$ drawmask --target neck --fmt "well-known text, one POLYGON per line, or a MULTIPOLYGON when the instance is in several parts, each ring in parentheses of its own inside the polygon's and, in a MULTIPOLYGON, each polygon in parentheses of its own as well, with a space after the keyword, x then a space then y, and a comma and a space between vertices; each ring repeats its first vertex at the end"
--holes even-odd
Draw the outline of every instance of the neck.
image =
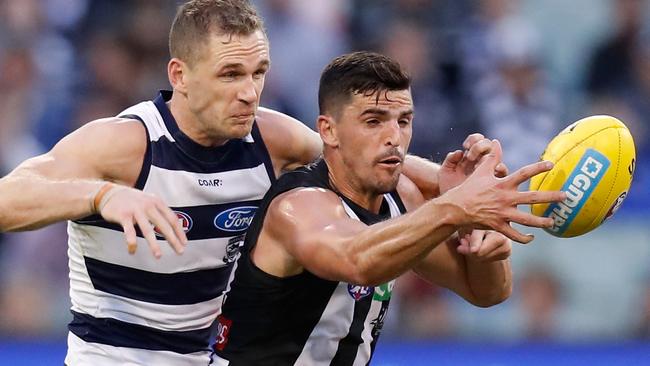
POLYGON ((229 139, 211 134, 209 129, 204 126, 195 114, 188 108, 185 96, 178 92, 173 92, 171 99, 166 103, 179 128, 182 132, 192 140, 201 145, 207 147, 214 147, 224 145, 229 139))
POLYGON ((373 213, 378 214, 380 210, 383 197, 383 194, 369 190, 358 183, 359 180, 353 174, 345 173, 351 171, 344 166, 340 160, 324 158, 328 168, 329 182, 333 188, 356 204, 373 213))

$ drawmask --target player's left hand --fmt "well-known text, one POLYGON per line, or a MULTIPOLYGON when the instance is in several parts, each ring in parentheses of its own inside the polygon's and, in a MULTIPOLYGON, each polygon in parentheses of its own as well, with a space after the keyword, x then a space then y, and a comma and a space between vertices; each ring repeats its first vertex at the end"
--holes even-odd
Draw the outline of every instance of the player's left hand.
POLYGON ((512 248, 511 240, 501 233, 494 231, 473 229, 470 233, 460 233, 459 239, 460 243, 457 248, 458 253, 482 262, 488 262, 504 260, 510 257, 512 248))
MULTIPOLYGON (((464 150, 457 150, 449 153, 443 162, 438 173, 440 195, 444 193, 460 184, 472 173, 479 162, 491 152, 492 142, 479 133, 475 133, 468 136, 463 143, 464 150)), ((495 170, 495 175, 502 178, 508 174, 508 169, 504 163, 500 161, 495 170)))

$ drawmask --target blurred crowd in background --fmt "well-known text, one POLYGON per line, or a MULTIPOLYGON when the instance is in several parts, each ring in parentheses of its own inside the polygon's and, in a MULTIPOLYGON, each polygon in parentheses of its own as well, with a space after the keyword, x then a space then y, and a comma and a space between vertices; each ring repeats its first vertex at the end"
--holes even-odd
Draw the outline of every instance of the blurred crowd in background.
MULTIPOLYGON (((650 142, 650 1, 639 0, 254 0, 265 20, 271 47, 272 68, 267 78, 262 104, 285 112, 313 127, 318 113, 316 92, 320 72, 332 57, 353 50, 368 49, 382 52, 398 60, 412 74, 416 116, 410 152, 440 162, 448 152, 460 148, 464 137, 475 131, 501 140, 506 162, 512 170, 537 160, 549 140, 567 124, 591 114, 611 114, 626 122, 635 137, 638 163, 633 187, 617 216, 596 231, 577 239, 558 239, 540 231, 529 246, 514 244, 513 261, 515 284, 512 298, 493 309, 473 308, 445 290, 431 286, 409 274, 400 278, 384 336, 405 339, 432 339, 515 340, 542 339, 568 341, 620 340, 650 337, 650 142)), ((136 102, 154 98, 158 89, 169 89, 166 73, 168 32, 178 1, 164 0, 0 0, 0 174, 6 174, 24 159, 45 152, 64 135, 93 119, 114 115, 136 102)), ((0 244, 0 338, 46 337, 63 339, 69 319, 66 230, 64 222, 35 232, 2 234, 0 244)))

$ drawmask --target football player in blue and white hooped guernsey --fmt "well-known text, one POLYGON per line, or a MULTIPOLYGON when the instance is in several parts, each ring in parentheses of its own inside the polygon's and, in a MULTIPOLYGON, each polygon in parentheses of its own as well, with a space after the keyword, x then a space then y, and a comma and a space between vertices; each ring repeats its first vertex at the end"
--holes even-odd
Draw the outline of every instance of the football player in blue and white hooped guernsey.
MULTIPOLYGON (((245 232, 271 182, 283 172, 314 160, 322 151, 319 135, 290 117, 258 106, 266 74, 270 65, 268 41, 261 20, 247 0, 193 0, 181 6, 171 28, 168 75, 173 91, 163 91, 153 100, 130 107, 115 117, 96 120, 71 133, 44 155, 27 160, 0 181, 0 231, 32 230, 58 221, 69 220, 69 242, 70 290, 73 319, 69 326, 67 365, 199 365, 209 363, 209 331, 220 309, 222 294, 245 232)), ((436 165, 410 157, 406 167, 425 195, 436 195, 439 185, 436 165)), ((490 152, 490 141, 475 133, 464 142, 471 162, 490 152)))

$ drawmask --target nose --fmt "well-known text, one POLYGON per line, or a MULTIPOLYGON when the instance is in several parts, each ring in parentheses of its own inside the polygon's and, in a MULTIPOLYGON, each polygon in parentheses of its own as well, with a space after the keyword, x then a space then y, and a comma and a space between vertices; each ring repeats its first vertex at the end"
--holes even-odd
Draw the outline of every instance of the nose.
POLYGON ((393 146, 395 147, 400 146, 401 142, 401 131, 399 123, 395 120, 385 124, 386 127, 384 133, 384 141, 385 145, 389 146, 393 146))
POLYGON ((255 81, 251 78, 246 78, 242 83, 241 87, 238 94, 238 99, 242 102, 246 104, 254 104, 258 99, 259 94, 257 88, 255 81))

